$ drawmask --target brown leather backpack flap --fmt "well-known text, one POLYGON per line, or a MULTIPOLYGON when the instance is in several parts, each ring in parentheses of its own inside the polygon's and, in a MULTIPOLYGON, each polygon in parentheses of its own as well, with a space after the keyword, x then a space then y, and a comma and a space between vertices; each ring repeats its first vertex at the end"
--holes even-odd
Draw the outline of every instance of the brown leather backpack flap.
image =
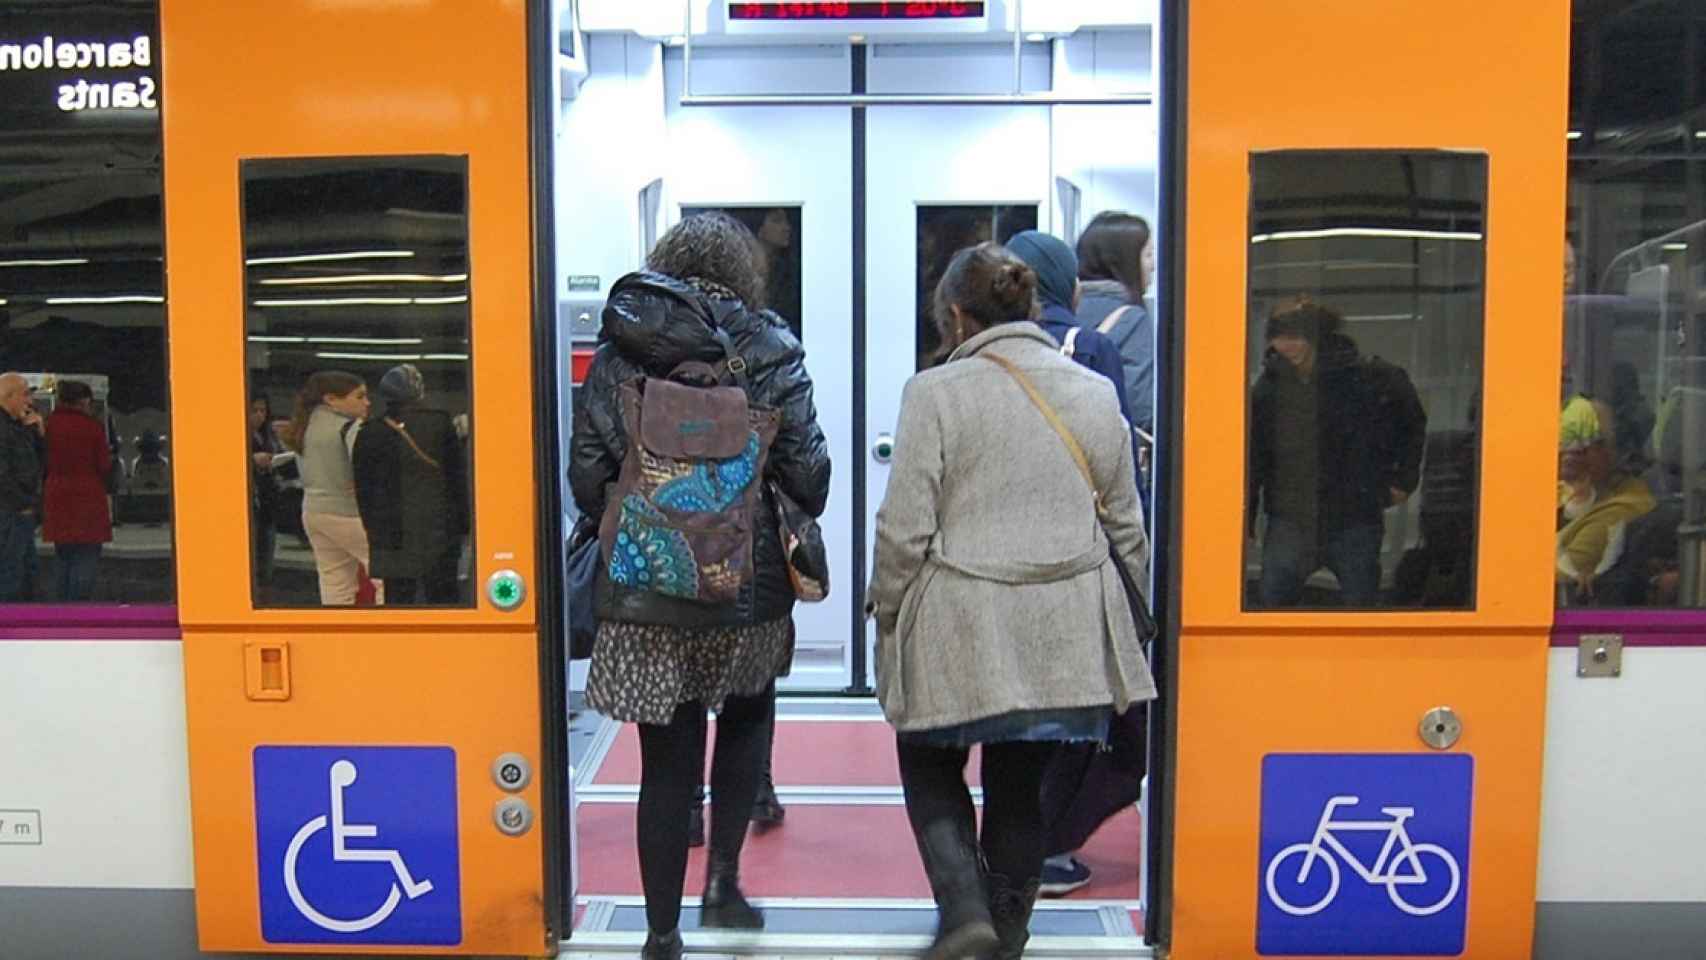
POLYGON ((699 388, 655 378, 646 382, 641 409, 641 442, 646 449, 658 455, 679 459, 727 459, 741 454, 749 441, 748 404, 745 392, 738 387, 699 388))

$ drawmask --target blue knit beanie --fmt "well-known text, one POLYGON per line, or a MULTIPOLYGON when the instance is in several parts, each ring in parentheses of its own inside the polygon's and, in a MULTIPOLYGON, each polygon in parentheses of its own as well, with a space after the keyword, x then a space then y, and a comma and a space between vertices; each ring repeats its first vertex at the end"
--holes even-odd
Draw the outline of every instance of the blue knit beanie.
POLYGON ((1034 230, 1027 230, 1015 235, 1006 243, 1007 249, 1033 269, 1038 279, 1038 298, 1045 304, 1071 309, 1077 280, 1078 267, 1076 255, 1070 246, 1054 236, 1034 230))

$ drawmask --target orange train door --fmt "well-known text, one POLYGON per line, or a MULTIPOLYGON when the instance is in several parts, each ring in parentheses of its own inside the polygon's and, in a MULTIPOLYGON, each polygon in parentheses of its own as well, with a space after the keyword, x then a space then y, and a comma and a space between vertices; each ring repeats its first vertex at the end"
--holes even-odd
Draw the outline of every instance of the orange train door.
POLYGON ((1550 620, 1560 264, 1569 5, 1563 0, 1525 3, 1199 0, 1169 5, 1182 13, 1177 166, 1185 186, 1174 235, 1175 334, 1183 340, 1176 593, 1176 776, 1172 799, 1170 946, 1176 957, 1454 955, 1504 960, 1530 953, 1537 858, 1547 635, 1550 620))
POLYGON ((528 21, 536 6, 501 0, 421 0, 409 3, 204 3, 164 0, 162 48, 169 293, 179 324, 173 339, 181 597, 200 946, 208 951, 554 954, 562 930, 555 839, 560 826, 560 659, 538 640, 554 604, 552 552, 543 550, 535 491, 555 455, 548 370, 535 375, 532 324, 554 322, 538 305, 539 278, 551 276, 535 214, 546 195, 532 136, 537 99, 529 53, 546 28, 528 21))

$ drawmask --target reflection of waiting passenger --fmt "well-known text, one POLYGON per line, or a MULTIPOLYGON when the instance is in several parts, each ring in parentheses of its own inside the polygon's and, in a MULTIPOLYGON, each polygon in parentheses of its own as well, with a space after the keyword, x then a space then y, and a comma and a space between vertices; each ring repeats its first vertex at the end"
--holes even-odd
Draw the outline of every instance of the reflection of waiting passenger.
POLYGON ((468 530, 467 471, 463 445, 448 413, 420 405, 425 397, 424 378, 415 366, 405 363, 386 372, 377 389, 387 405, 382 417, 371 422, 358 433, 352 455, 356 499, 372 554, 371 575, 385 582, 387 604, 455 604, 461 599, 457 575, 463 540, 468 530))
POLYGON ((1469 429, 1439 431, 1428 436, 1421 483, 1428 493, 1418 512, 1421 541, 1404 554, 1394 572, 1393 606, 1437 608, 1469 607, 1472 599, 1480 391, 1475 392, 1468 415, 1469 429))
POLYGON ((1306 300, 1277 309, 1268 319, 1263 370, 1253 390, 1250 447, 1249 524, 1253 535, 1258 502, 1269 518, 1262 544, 1260 604, 1268 608, 1299 604, 1307 577, 1324 565, 1339 580, 1341 604, 1352 607, 1374 607, 1380 599, 1379 553, 1384 537, 1383 511, 1405 502, 1417 487, 1426 433, 1426 414, 1405 370, 1375 357, 1363 357, 1354 341, 1340 331, 1343 319, 1336 311, 1306 300))
POLYGON ((254 573, 256 585, 270 584, 274 567, 279 504, 281 497, 279 481, 274 472, 274 459, 285 450, 272 428, 270 401, 264 393, 257 393, 250 401, 248 416, 248 441, 252 475, 250 503, 253 529, 254 573))
POLYGON ((56 545, 58 595, 62 602, 83 602, 92 596, 102 544, 112 541, 107 485, 113 464, 105 428, 94 416, 93 390, 82 381, 62 380, 58 386, 58 402, 46 425, 46 474, 43 497, 43 539, 56 545))
POLYGON ((325 605, 355 605, 361 580, 370 564, 369 545, 358 511, 350 452, 355 432, 369 411, 367 388, 360 378, 338 370, 312 374, 298 395, 290 433, 298 453, 298 466, 304 487, 303 522, 315 557, 321 602, 325 605))
POLYGON ((31 389, 28 382, 20 373, 0 373, 0 604, 23 600, 33 587, 35 563, 35 527, 41 487, 42 419, 31 407, 31 389))
POLYGON ((1142 302, 1153 269, 1154 257, 1149 224, 1140 216, 1108 210, 1094 217, 1077 242, 1078 275, 1083 284, 1076 317, 1080 325, 1111 337, 1119 349, 1124 370, 1125 388, 1131 409, 1131 423, 1153 435, 1154 375, 1154 325, 1142 302))
POLYGON ((1615 417, 1607 404, 1578 396, 1570 401, 1563 412, 1559 438, 1560 476, 1556 568, 1565 599, 1576 604, 1596 598, 1596 579, 1612 570, 1624 556, 1629 524, 1654 510, 1655 502, 1646 483, 1622 470, 1616 459, 1615 417))

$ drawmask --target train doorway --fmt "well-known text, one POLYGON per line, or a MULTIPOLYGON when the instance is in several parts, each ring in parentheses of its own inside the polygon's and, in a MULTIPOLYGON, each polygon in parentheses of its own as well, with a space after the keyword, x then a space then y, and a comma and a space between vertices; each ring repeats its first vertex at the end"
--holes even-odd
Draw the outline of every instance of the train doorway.
MULTIPOLYGON (((558 165, 559 272, 573 279, 597 275, 604 289, 638 260, 662 232, 692 213, 719 209, 746 223, 771 255, 770 304, 798 334, 806 350, 818 415, 835 460, 830 505, 823 522, 835 582, 829 602, 796 607, 797 649, 791 674, 783 680, 771 763, 776 795, 787 814, 780 825, 755 828, 745 847, 742 883, 769 917, 763 937, 694 930, 704 853, 696 848, 689 865, 683 927, 695 948, 765 953, 790 948, 829 950, 854 935, 878 952, 905 952, 927 943, 935 913, 921 869, 830 871, 827 863, 916 862, 895 770, 893 735, 872 695, 874 638, 860 614, 875 514, 882 501, 902 386, 911 375, 937 362, 939 340, 927 305, 950 255, 965 246, 1035 228, 1071 241, 1093 213, 1117 209, 1155 221, 1158 157, 1153 89, 1153 23, 1059 25, 1045 34, 1015 38, 993 14, 978 34, 874 30, 850 43, 846 30, 802 23, 755 38, 713 18, 686 43, 588 16, 582 4, 587 73, 564 102, 560 143, 608 143, 618 115, 626 131, 620 154, 563 150, 558 165), (628 225, 625 231, 573 229, 594 218, 628 225)), ((577 925, 566 946, 572 954, 632 951, 645 934, 634 837, 639 766, 636 734, 584 707, 584 664, 570 669, 577 925)), ((1078 854, 1091 879, 1038 910, 1032 951, 1088 956, 1142 954, 1143 821, 1134 795, 1078 854)), ((564 333, 583 365, 596 344, 596 296, 577 292, 564 333)))

